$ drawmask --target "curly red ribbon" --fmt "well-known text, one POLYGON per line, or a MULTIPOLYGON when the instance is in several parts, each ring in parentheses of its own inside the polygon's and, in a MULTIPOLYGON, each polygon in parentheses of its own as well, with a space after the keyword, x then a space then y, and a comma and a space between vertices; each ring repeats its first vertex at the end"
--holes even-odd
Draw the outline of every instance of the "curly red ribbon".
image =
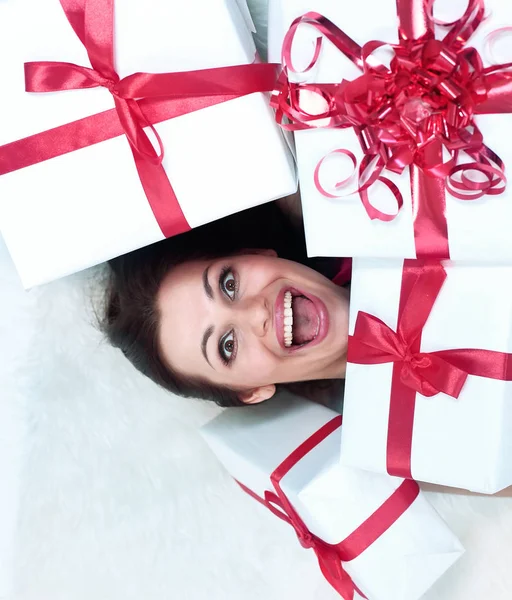
POLYGON ((128 139, 142 185, 155 217, 165 237, 169 237, 190 229, 162 164, 164 151, 162 142, 154 126, 156 123, 256 92, 270 91, 275 86, 278 65, 254 64, 186 72, 156 74, 136 73, 120 79, 114 68, 114 41, 113 22, 114 0, 59 0, 70 24, 87 51, 92 68, 61 62, 32 62, 25 65, 26 91, 31 92, 49 92, 102 86, 109 90, 113 97, 115 108, 31 136, 0 147, 0 175, 26 167, 124 134, 128 139), (159 147, 158 153, 144 130, 145 126, 151 128, 159 147))
POLYGON ((390 528, 403 513, 408 510, 419 495, 419 485, 411 480, 405 480, 376 511, 344 540, 337 544, 328 544, 309 531, 281 488, 280 483, 284 476, 314 448, 342 425, 342 418, 340 414, 323 426, 294 450, 275 470, 270 477, 275 492, 266 491, 263 499, 237 480, 237 482, 243 490, 266 507, 278 517, 293 527, 302 546, 307 549, 313 549, 317 557, 322 574, 335 590, 346 600, 353 600, 355 591, 364 598, 364 594, 359 590, 343 567, 342 563, 354 560, 390 528))
POLYGON ((387 453, 387 470, 389 474, 412 479, 411 458, 416 392, 426 396, 433 396, 441 392, 458 399, 468 375, 512 382, 512 354, 482 349, 454 349, 430 352, 421 352, 421 337, 423 328, 428 319, 446 278, 446 272, 439 262, 406 261, 403 268, 401 292, 396 332, 378 318, 365 312, 358 312, 353 336, 349 336, 348 361, 357 364, 373 365, 393 362, 390 410, 388 424, 387 453))
POLYGON ((294 20, 284 40, 282 58, 284 68, 272 97, 278 121, 284 128, 292 130, 320 127, 353 128, 365 155, 359 166, 357 188, 343 195, 337 192, 347 184, 347 180, 336 183, 334 195, 325 189, 319 177, 320 163, 315 170, 315 183, 320 192, 330 198, 357 192, 370 219, 390 221, 399 213, 403 202, 399 189, 382 174, 386 169, 398 174, 410 167, 414 215, 414 230, 418 257, 449 258, 449 251, 445 207, 445 190, 461 200, 474 200, 486 195, 502 194, 506 184, 503 161, 483 143, 483 137, 473 119, 476 114, 512 112, 512 75, 510 63, 485 68, 477 51, 465 45, 484 18, 484 0, 470 0, 466 12, 456 22, 441 24, 450 28, 442 41, 434 38, 433 0, 396 0, 399 23, 399 44, 390 44, 380 41, 370 41, 361 47, 333 23, 318 13, 310 12, 294 20), (357 80, 330 84, 291 83, 288 79, 287 72, 306 72, 314 67, 320 56, 323 38, 317 38, 312 58, 306 68, 299 71, 292 62, 292 44, 298 28, 303 25, 310 25, 331 42, 364 73, 357 80), (393 194, 398 208, 390 215, 376 209, 368 200, 368 190, 377 181, 384 183, 393 194), (315 94, 321 101, 324 109, 310 115, 304 108, 304 94, 315 94), (374 53, 384 47, 390 49, 394 55, 388 68, 374 61, 374 53), (470 157, 471 161, 458 165, 463 152, 470 157), (469 176, 472 172, 480 173, 479 181, 469 176))

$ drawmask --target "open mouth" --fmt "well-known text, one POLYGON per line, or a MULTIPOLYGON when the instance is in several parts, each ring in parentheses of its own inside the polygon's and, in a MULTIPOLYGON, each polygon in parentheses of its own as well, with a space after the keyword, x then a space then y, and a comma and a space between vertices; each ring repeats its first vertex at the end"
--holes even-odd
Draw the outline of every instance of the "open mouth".
POLYGON ((320 313, 312 300, 304 295, 293 290, 285 290, 283 298, 283 343, 286 348, 301 347, 311 343, 316 340, 320 331, 321 321, 320 313))

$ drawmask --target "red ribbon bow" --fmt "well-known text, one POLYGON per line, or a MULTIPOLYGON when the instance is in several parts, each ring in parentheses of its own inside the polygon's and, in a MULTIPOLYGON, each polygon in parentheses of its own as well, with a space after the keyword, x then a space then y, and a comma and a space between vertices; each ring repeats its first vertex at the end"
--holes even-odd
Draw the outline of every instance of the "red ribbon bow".
POLYGON ((138 73, 120 80, 114 66, 114 43, 113 36, 114 6, 113 1, 97 0, 60 0, 70 24, 87 51, 92 68, 85 67, 65 62, 30 62, 25 64, 26 92, 48 92, 99 87, 105 87, 112 95, 119 120, 135 155, 139 155, 154 164, 161 164, 163 157, 163 145, 154 126, 146 120, 135 99, 144 96, 143 86, 152 76, 148 74, 138 73), (160 151, 158 156, 143 127, 150 127, 158 142, 160 151))
POLYGON ((280 484, 283 477, 315 447, 341 426, 342 416, 337 416, 322 427, 290 454, 275 470, 270 477, 275 493, 267 490, 262 499, 243 484, 237 481, 241 488, 252 497, 265 506, 278 517, 293 527, 302 546, 307 549, 313 549, 317 557, 321 571, 328 582, 345 600, 353 600, 355 591, 364 598, 364 594, 359 590, 343 567, 342 563, 354 560, 394 524, 397 519, 411 506, 419 494, 419 485, 411 480, 405 480, 385 502, 363 523, 343 541, 337 544, 329 544, 310 532, 284 493, 280 484))
POLYGON ((164 153, 163 144, 153 124, 251 93, 269 91, 275 86, 278 65, 254 64, 186 72, 156 74, 136 73, 120 79, 114 67, 114 0, 59 0, 70 24, 87 51, 92 68, 64 62, 34 62, 25 64, 26 92, 51 92, 102 86, 109 90, 113 97, 115 108, 29 137, 0 147, 0 175, 16 170, 125 134, 129 142, 141 182, 156 219, 165 237, 169 237, 190 229, 162 164, 164 153), (158 153, 143 129, 148 126, 155 136, 159 149, 158 153))
POLYGON ((421 337, 423 328, 428 319, 447 276, 445 269, 439 262, 409 261, 404 261, 400 302, 396 332, 378 318, 365 312, 358 312, 353 336, 349 336, 348 362, 367 365, 393 362, 390 412, 388 424, 387 457, 387 470, 389 474, 412 479, 411 456, 416 393, 426 396, 433 396, 441 392, 458 399, 468 375, 477 376, 512 382, 512 355, 496 351, 477 349, 454 349, 430 352, 421 352, 421 337))
MULTIPOLYGON (((505 188, 504 164, 499 157, 483 143, 483 137, 474 120, 474 115, 495 112, 512 112, 512 82, 511 63, 484 68, 477 50, 464 47, 484 18, 484 0, 469 0, 468 8, 460 19, 447 25, 450 29, 442 41, 434 38, 433 0, 396 0, 399 23, 399 44, 390 44, 380 41, 370 41, 361 47, 333 23, 318 13, 309 12, 293 22, 284 40, 282 59, 284 68, 272 98, 278 121, 284 128, 293 130, 318 127, 353 128, 365 155, 359 166, 357 189, 339 193, 352 178, 337 182, 334 194, 327 191, 321 182, 320 171, 323 159, 315 169, 315 183, 320 192, 331 199, 357 192, 369 217, 387 222, 395 218, 404 203, 398 186, 381 174, 386 170, 399 174, 410 166, 415 218, 414 222, 417 257, 449 258, 449 252, 445 210, 445 189, 459 199, 474 200, 484 196, 501 194, 505 188), (355 80, 329 84, 292 83, 287 79, 287 72, 299 72, 292 63, 292 46, 297 30, 302 25, 312 26, 361 69, 363 75, 355 80), (397 206, 395 214, 384 213, 371 204, 367 194, 370 188, 377 180, 385 184, 393 194, 397 206), (306 93, 320 99, 325 108, 310 115, 304 108, 304 97, 306 93), (394 55, 388 68, 372 60, 375 52, 384 47, 391 49, 394 55), (470 163, 458 164, 463 152, 472 159, 470 163), (477 181, 468 175, 477 170, 483 178, 477 181), (449 155, 449 160, 443 160, 443 152, 449 155)), ((300 72, 307 73, 319 60, 323 38, 318 37, 311 62, 300 72)), ((348 156, 356 169, 356 157, 345 148, 333 151, 348 156)))

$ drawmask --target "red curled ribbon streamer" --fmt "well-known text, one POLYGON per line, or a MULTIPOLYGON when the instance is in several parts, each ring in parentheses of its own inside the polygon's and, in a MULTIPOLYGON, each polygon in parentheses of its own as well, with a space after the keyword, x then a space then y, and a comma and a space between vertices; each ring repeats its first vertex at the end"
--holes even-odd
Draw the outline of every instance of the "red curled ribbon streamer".
POLYGON ((302 546, 308 549, 313 549, 317 557, 322 574, 335 590, 346 600, 353 600, 355 591, 364 598, 364 594, 359 590, 343 567, 342 563, 354 560, 390 528, 405 511, 411 506, 419 495, 419 485, 411 480, 405 480, 385 502, 364 522, 344 540, 337 544, 328 544, 310 532, 289 501, 280 484, 283 477, 314 448, 342 425, 341 414, 328 422, 297 448, 277 467, 270 477, 275 492, 266 491, 263 499, 237 480, 243 490, 266 507, 278 517, 293 527, 302 546))
MULTIPOLYGON (((506 183, 503 161, 484 144, 482 135, 474 121, 475 114, 512 113, 512 62, 485 68, 477 51, 465 45, 484 19, 484 0, 469 0, 466 12, 456 22, 443 24, 449 30, 442 40, 435 39, 434 24, 443 25, 433 18, 434 0, 396 0, 399 23, 399 44, 390 44, 380 41, 369 41, 361 47, 333 23, 318 13, 310 12, 294 20, 283 42, 282 62, 284 67, 272 96, 278 122, 286 129, 295 130, 319 127, 353 128, 365 154, 358 169, 358 187, 344 195, 358 192, 369 218, 390 221, 400 212, 403 201, 399 188, 381 174, 386 170, 399 174, 410 167, 417 257, 449 258, 445 197, 446 189, 458 199, 469 200, 503 193, 506 183), (364 73, 358 79, 327 84, 292 83, 287 76, 288 72, 306 73, 315 66, 320 56, 323 37, 317 38, 312 58, 305 70, 297 71, 292 61, 292 45, 298 28, 305 25, 315 28, 364 73), (396 214, 388 215, 376 209, 368 200, 368 190, 377 181, 385 183, 398 204, 396 214), (375 61, 374 53, 382 48, 390 49, 394 55, 388 67, 375 61), (306 112, 304 99, 313 94, 322 106, 318 111, 306 112), (479 173, 478 179, 470 178, 470 173, 479 173), (463 154, 470 159, 460 165, 463 154)), ((329 194, 319 181, 320 164, 315 172, 315 183, 320 192, 329 197, 341 197, 341 193, 329 194)), ((337 192, 346 180, 335 185, 337 192)))
POLYGON ((128 139, 142 185, 156 219, 165 237, 169 237, 190 229, 162 164, 164 149, 153 124, 249 94, 273 90, 279 66, 266 64, 252 64, 195 71, 157 74, 136 73, 120 79, 114 68, 114 0, 60 0, 61 5, 75 33, 87 50, 92 68, 64 62, 32 62, 25 65, 26 91, 31 92, 50 92, 103 86, 111 92, 115 108, 31 136, 0 147, 0 175, 8 173, 124 134, 128 139), (159 147, 158 154, 145 131, 145 127, 151 128, 159 147))
POLYGON ((366 365, 388 363, 393 363, 390 410, 388 424, 387 453, 387 470, 389 474, 412 479, 411 460, 416 394, 420 393, 424 396, 433 396, 441 392, 458 399, 468 375, 512 382, 512 354, 480 349, 454 349, 430 352, 421 352, 421 337, 423 328, 433 308, 447 275, 442 265, 436 262, 409 261, 404 261, 397 327, 396 332, 374 315, 363 312, 358 313, 353 335, 349 337, 348 362, 366 365))

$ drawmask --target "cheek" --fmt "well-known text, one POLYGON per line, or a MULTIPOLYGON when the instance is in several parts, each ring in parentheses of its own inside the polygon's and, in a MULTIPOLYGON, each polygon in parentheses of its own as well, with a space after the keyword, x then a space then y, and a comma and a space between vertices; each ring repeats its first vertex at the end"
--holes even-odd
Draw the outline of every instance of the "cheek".
POLYGON ((280 278, 280 272, 276 270, 273 266, 267 265, 263 265, 253 264, 246 274, 247 278, 247 288, 253 293, 261 291, 270 284, 280 278))
POLYGON ((240 365, 240 376, 250 385, 266 385, 271 383, 275 383, 274 378, 278 376, 282 360, 277 357, 264 348, 259 345, 255 346, 247 350, 244 355, 240 365))

